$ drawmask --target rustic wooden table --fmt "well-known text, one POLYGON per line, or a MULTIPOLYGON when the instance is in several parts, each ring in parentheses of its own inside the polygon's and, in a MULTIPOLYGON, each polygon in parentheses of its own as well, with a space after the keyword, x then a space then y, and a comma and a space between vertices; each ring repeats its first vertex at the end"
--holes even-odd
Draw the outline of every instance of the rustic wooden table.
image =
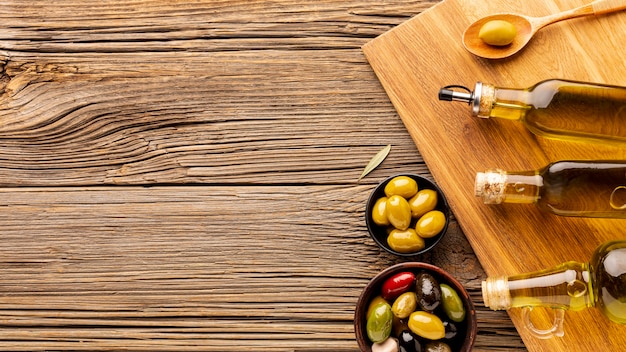
MULTIPOLYGON (((431 175, 361 50, 361 45, 434 5, 436 1, 329 1, 105 0, 96 1, 0 0, 0 227, 2 235, 0 255, 0 351, 68 350, 193 351, 256 351, 356 351, 352 318, 357 298, 371 276, 400 260, 379 250, 367 234, 364 219, 365 201, 373 187, 385 177, 405 171, 431 175), (369 159, 386 144, 392 144, 392 152, 380 167, 361 181, 356 180, 369 159)), ((506 313, 485 310, 479 288, 484 273, 456 221, 437 250, 419 259, 440 266, 457 277, 469 289, 478 309, 477 351, 522 351, 526 349, 506 313)))

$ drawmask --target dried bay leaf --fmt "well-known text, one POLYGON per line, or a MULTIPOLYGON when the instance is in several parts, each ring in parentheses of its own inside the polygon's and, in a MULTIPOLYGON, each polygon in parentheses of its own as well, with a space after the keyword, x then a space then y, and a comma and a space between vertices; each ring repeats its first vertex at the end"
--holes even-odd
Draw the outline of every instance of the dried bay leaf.
POLYGON ((362 174, 361 175, 358 180, 360 180, 372 171, 382 163, 391 151, 391 146, 390 144, 388 145, 382 149, 372 158, 364 169, 362 174))

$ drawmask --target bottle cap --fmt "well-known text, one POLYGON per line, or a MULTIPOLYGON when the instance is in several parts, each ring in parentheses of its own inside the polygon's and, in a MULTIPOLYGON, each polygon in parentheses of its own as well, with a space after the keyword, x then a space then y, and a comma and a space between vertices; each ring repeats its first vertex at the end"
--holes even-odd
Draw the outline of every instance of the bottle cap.
POLYGON ((505 310, 511 308, 511 299, 507 277, 503 276, 499 277, 489 277, 484 281, 481 284, 482 293, 485 306, 490 308, 493 310, 505 310))
POLYGON ((482 198, 485 204, 499 204, 503 202, 505 195, 505 186, 507 178, 506 172, 497 168, 496 170, 490 170, 486 172, 479 172, 476 174, 474 191, 476 196, 482 198))

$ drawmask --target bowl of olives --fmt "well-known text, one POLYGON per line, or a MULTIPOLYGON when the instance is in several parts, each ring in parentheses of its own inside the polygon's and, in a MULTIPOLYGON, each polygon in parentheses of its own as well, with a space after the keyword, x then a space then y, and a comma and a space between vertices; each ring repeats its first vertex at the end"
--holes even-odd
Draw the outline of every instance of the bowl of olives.
POLYGON ((432 181, 422 176, 415 174, 400 174, 389 177, 380 183, 371 193, 366 205, 366 223, 370 236, 380 247, 392 254, 405 257, 410 257, 422 254, 432 249, 443 237, 447 230, 450 219, 450 210, 447 200, 439 187, 432 181))
POLYGON ((476 337, 477 325, 474 305, 465 288, 451 275, 439 267, 421 262, 405 262, 387 268, 374 277, 363 290, 357 302, 354 318, 355 338, 362 352, 392 351, 421 352, 468 352, 472 350, 476 337))

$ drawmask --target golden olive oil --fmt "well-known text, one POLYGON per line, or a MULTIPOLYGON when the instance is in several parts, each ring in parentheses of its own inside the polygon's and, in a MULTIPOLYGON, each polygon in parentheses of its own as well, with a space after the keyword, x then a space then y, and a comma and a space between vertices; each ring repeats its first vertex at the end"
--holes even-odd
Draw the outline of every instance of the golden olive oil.
POLYGON ((484 118, 498 118, 522 121, 531 132, 544 137, 567 140, 626 144, 626 87, 590 83, 566 80, 551 79, 539 83, 530 88, 522 89, 503 88, 477 82, 474 92, 468 93, 456 92, 446 87, 441 90, 439 96, 440 100, 453 100, 469 102, 475 115, 484 118))
POLYGON ((518 307, 545 307, 557 309, 576 311, 591 307, 596 307, 613 322, 626 324, 626 240, 608 242, 600 246, 595 250, 589 263, 581 263, 572 261, 561 264, 549 269, 506 277, 491 277, 482 283, 482 289, 485 305, 495 310, 508 309, 518 307))
POLYGON ((506 171, 497 169, 476 173, 475 194, 483 199, 486 204, 514 203, 534 203, 542 210, 563 216, 618 218, 626 218, 626 161, 617 160, 613 161, 559 161, 552 163, 541 169, 528 171, 506 171))

